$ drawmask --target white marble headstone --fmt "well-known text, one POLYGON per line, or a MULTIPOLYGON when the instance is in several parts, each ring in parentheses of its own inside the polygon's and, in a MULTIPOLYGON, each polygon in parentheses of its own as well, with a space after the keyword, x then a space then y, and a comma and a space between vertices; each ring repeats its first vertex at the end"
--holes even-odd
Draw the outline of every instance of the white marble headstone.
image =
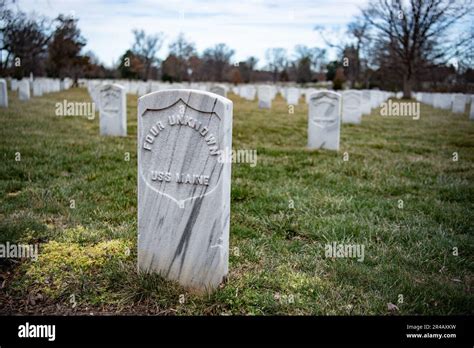
POLYGON ((246 86, 245 89, 245 98, 250 101, 253 101, 255 99, 256 93, 256 88, 253 86, 246 86))
POLYGON ((227 97, 227 92, 225 87, 221 85, 215 85, 211 87, 210 92, 214 93, 215 94, 219 95, 223 97, 227 97))
POLYGON ((12 91, 16 91, 18 90, 19 80, 15 79, 11 79, 11 89, 12 91))
POLYGON ((466 100, 466 95, 462 94, 454 94, 453 97, 452 108, 452 112, 455 113, 463 113, 465 112, 466 100))
POLYGON ((362 113, 365 115, 370 115, 371 113, 371 94, 370 90, 363 90, 362 92, 362 96, 361 103, 362 113))
POLYGON ((355 90, 350 90, 342 92, 342 122, 344 123, 357 124, 361 124, 362 112, 361 104, 362 98, 362 92, 355 90))
POLYGON ((439 108, 446 110, 450 110, 452 106, 452 95, 450 94, 444 93, 440 93, 439 95, 438 102, 439 108))
POLYGON ((434 104, 434 94, 432 93, 427 92, 423 92, 422 97, 422 101, 425 105, 426 104, 433 106, 434 104))
POLYGON ((286 90, 286 98, 287 104, 292 105, 298 105, 300 95, 299 90, 300 89, 293 87, 291 87, 286 90))
POLYGON ((146 82, 139 82, 138 86, 137 93, 139 97, 143 96, 150 92, 150 85, 146 82))
POLYGON ((341 95, 331 91, 320 91, 312 94, 309 101, 308 122, 308 147, 312 149, 318 149, 320 148, 334 150, 339 150, 340 128, 341 106, 341 95))
POLYGON ((272 101, 272 90, 270 86, 259 86, 258 89, 258 107, 260 108, 267 109, 271 109, 272 101))
POLYGON ((34 80, 32 84, 33 84, 33 96, 37 97, 38 96, 42 96, 43 93, 42 84, 40 80, 34 80))
POLYGON ((5 79, 0 79, 0 107, 8 107, 8 98, 7 83, 5 79))
POLYGON ((379 107, 381 102, 380 95, 380 91, 375 90, 371 90, 370 93, 371 104, 371 108, 374 109, 379 107))
POLYGON ((30 84, 28 79, 21 79, 23 80, 19 81, 18 86, 19 100, 24 101, 26 101, 30 99, 30 84))
POLYGON ((138 261, 139 271, 156 272, 169 279, 178 281, 181 285, 201 291, 211 291, 221 283, 228 273, 231 161, 222 159, 220 153, 232 150, 232 119, 233 105, 231 101, 215 94, 202 91, 181 89, 155 92, 138 99, 138 261))
POLYGON ((126 97, 125 90, 122 86, 115 84, 106 84, 100 87, 99 97, 100 127, 100 135, 109 136, 126 136, 127 134, 126 97))

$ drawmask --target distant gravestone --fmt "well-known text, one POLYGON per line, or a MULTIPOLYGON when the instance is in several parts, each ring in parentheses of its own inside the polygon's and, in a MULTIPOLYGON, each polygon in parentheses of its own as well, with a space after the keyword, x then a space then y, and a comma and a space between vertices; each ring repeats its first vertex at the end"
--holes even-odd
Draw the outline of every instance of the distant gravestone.
POLYGON ((214 93, 215 94, 219 95, 223 97, 227 97, 227 92, 225 87, 221 85, 215 85, 211 87, 210 92, 214 93))
POLYGON ((450 110, 452 106, 452 95, 450 94, 444 93, 440 93, 439 95, 438 102, 439 108, 446 110, 450 110))
POLYGON ((157 82, 153 82, 153 80, 150 85, 150 92, 153 92, 158 91, 162 89, 161 84, 157 82))
POLYGON ((292 105, 298 105, 300 95, 299 93, 299 89, 297 88, 291 87, 286 90, 286 98, 287 104, 292 105))
POLYGON ((0 79, 0 107, 8 107, 8 96, 7 83, 5 79, 0 79))
POLYGON ((469 118, 470 120, 474 120, 474 96, 471 96, 470 107, 470 113, 469 118))
POLYGON ((40 80, 34 80, 32 84, 33 84, 33 96, 38 97, 38 96, 42 96, 43 93, 42 84, 40 80))
POLYGON ((433 107, 436 108, 441 108, 441 93, 434 93, 433 107))
POLYGON ((18 84, 18 86, 19 100, 24 101, 26 101, 30 99, 30 85, 29 80, 25 79, 22 79, 18 84))
POLYGON ((262 86, 258 87, 258 107, 264 109, 271 109, 272 101, 272 90, 270 86, 262 86))
POLYGON ((422 96, 422 102, 429 105, 433 106, 434 104, 434 93, 432 93, 424 92, 422 96))
POLYGON ((249 96, 249 90, 248 86, 242 86, 239 91, 240 95, 239 93, 240 97, 241 97, 245 99, 249 99, 248 94, 249 96))
POLYGON ((310 88, 306 89, 304 93, 305 95, 305 103, 308 104, 309 104, 310 100, 310 96, 311 97, 313 93, 317 92, 318 90, 314 88, 310 88))
POLYGON ((177 281, 183 286, 203 291, 212 291, 226 278, 228 270, 231 161, 221 159, 222 152, 231 152, 232 140, 232 101, 208 92, 181 89, 156 92, 138 99, 138 266, 141 271, 158 273, 169 279, 177 281))
POLYGON ((58 79, 54 79, 53 82, 53 90, 51 91, 55 92, 59 92, 60 90, 60 80, 58 79))
POLYGON ((49 93, 53 92, 53 81, 52 81, 49 79, 48 79, 45 84, 44 92, 45 91, 47 92, 45 93, 49 93))
POLYGON ((246 86, 246 99, 250 101, 253 101, 255 99, 256 93, 256 88, 253 86, 246 86))
POLYGON ((115 84, 106 84, 101 87, 99 94, 100 127, 100 135, 109 136, 126 136, 127 134, 126 99, 126 95, 125 90, 122 86, 115 84))
POLYGON ((11 79, 11 89, 12 91, 16 91, 18 90, 19 80, 15 79, 11 79))
POLYGON ((88 90, 91 98, 96 105, 99 105, 100 91, 101 87, 102 89, 102 84, 97 82, 91 82, 88 87, 88 90))
POLYGON ((354 90, 349 90, 342 93, 342 122, 344 123, 357 124, 361 124, 362 112, 361 104, 362 98, 362 92, 354 90))
POLYGON ((465 112, 466 100, 466 95, 462 94, 455 94, 453 95, 452 104, 452 112, 455 113, 463 113, 465 112))
POLYGON ((376 90, 371 90, 370 93, 371 103, 371 107, 372 109, 377 108, 380 106, 381 100, 381 95, 380 91, 376 90))
POLYGON ((150 87, 148 83, 146 82, 139 82, 138 87, 137 93, 139 97, 143 96, 149 93, 149 87, 150 87))
POLYGON ((339 150, 340 128, 341 106, 341 98, 340 94, 330 91, 320 91, 312 94, 309 101, 308 122, 308 147, 311 149, 318 149, 320 148, 332 150, 339 150))
POLYGON ((362 90, 362 96, 361 103, 362 114, 366 115, 370 115, 371 113, 371 97, 370 93, 372 93, 368 90, 364 90, 363 92, 362 90))

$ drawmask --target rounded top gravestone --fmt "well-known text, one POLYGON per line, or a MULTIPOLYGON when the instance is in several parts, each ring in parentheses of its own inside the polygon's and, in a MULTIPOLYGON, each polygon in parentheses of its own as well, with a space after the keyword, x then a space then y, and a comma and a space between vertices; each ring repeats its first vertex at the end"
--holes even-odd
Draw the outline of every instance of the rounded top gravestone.
POLYGON ((362 108, 362 92, 355 90, 347 90, 342 93, 342 118, 343 122, 347 123, 356 124, 361 124, 362 108))
POLYGON ((137 134, 138 150, 138 262, 140 270, 157 272, 169 279, 176 280, 185 287, 209 291, 216 288, 228 273, 228 255, 231 164, 223 155, 231 150, 232 126, 232 101, 215 94, 198 90, 173 89, 148 94, 138 99, 138 130, 137 134))
POLYGON ((311 149, 322 148, 332 150, 339 150, 340 126, 341 104, 341 98, 340 94, 330 91, 320 91, 311 94, 309 98, 308 121, 308 147, 311 149))
POLYGON ((322 129, 330 129, 338 126, 339 121, 340 117, 340 94, 330 91, 322 91, 311 94, 310 99, 310 103, 313 108, 314 112, 310 116, 311 121, 318 127, 322 129))
POLYGON ((140 98, 143 103, 148 104, 141 114, 141 129, 144 131, 139 138, 141 162, 140 174, 144 179, 149 188, 171 199, 179 204, 183 204, 187 200, 206 195, 212 192, 218 182, 222 165, 219 161, 219 156, 221 148, 220 139, 222 111, 223 104, 218 103, 214 104, 203 102, 212 98, 197 98, 197 96, 211 96, 216 101, 217 95, 204 92, 198 94, 184 90, 176 90, 173 99, 157 98, 152 98, 154 106, 147 103, 147 99, 140 98), (160 180, 159 173, 180 173, 180 178, 176 177, 171 180, 160 180), (189 184, 190 179, 192 183, 199 182, 200 185, 189 184))

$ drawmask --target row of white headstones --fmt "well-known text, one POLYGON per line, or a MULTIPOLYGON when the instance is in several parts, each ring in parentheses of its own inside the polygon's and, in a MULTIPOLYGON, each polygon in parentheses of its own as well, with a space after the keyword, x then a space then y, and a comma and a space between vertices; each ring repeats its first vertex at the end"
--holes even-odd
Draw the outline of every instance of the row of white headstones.
MULTIPOLYGON (((226 87, 203 84, 192 89, 184 89, 167 84, 153 86, 162 90, 145 94, 138 99, 137 121, 138 205, 138 269, 144 272, 155 272, 186 287, 208 292, 216 289, 228 274, 230 215, 231 165, 232 134, 233 102, 222 95, 227 93, 226 87)), ((368 114, 388 98, 401 96, 383 91, 345 91, 340 94, 332 91, 304 91, 309 106, 308 129, 308 143, 311 148, 339 149, 340 121, 359 124, 363 113, 368 114)), ((93 101, 99 105, 101 134, 123 136, 127 133, 126 95, 132 83, 125 87, 110 81, 97 82, 87 81, 86 85, 93 101)), ((258 93, 260 107, 268 108, 277 93, 282 93, 289 105, 296 105, 300 98, 300 90, 291 87, 286 89, 272 86, 244 86, 232 91, 252 101, 258 93)), ((151 87, 149 83, 138 84, 137 92, 141 85, 151 87)), ((452 96, 451 101, 456 104, 458 98, 452 96)))
MULTIPOLYGON (((373 109, 378 107, 389 98, 401 99, 402 92, 395 93, 377 90, 346 90, 341 93, 325 90, 319 90, 312 88, 301 88, 265 85, 257 86, 250 85, 236 86, 218 85, 207 83, 189 84, 190 89, 208 91, 226 98, 229 90, 245 99, 252 101, 258 96, 258 107, 262 109, 271 109, 272 102, 279 92, 290 106, 297 106, 303 94, 308 105, 308 148, 335 150, 339 149, 341 123, 361 124, 363 115, 370 115, 373 109)), ((125 85, 106 81, 86 81, 87 88, 95 104, 99 105, 100 117, 100 135, 126 136, 126 93, 146 94, 160 90, 179 89, 186 89, 186 84, 170 84, 154 82, 138 82, 122 81, 125 85)), ((448 94, 419 92, 421 93, 412 93, 415 99, 439 108, 450 109, 454 112, 464 112, 467 102, 473 97, 463 94, 448 94)), ((471 118, 474 119, 474 103, 471 102, 471 118)))
MULTIPOLYGON (((145 272, 156 272, 187 287, 208 291, 215 289, 225 278, 228 272, 231 160, 223 160, 219 155, 232 147, 232 102, 226 97, 228 89, 221 85, 199 85, 206 92, 195 89, 165 89, 171 86, 164 85, 163 90, 141 96, 138 100, 138 130, 137 134, 138 152, 138 267, 145 272)), ((348 90, 341 93, 325 90, 304 90, 308 108, 308 147, 338 150, 342 122, 360 124, 363 114, 368 114, 389 98, 401 98, 401 94, 375 90, 348 90)), ((260 108, 271 108, 271 103, 277 93, 282 93, 289 105, 296 105, 300 98, 300 90, 292 87, 279 89, 274 86, 243 86, 231 87, 233 92, 248 100, 254 100, 257 95, 260 108)), ((125 110, 126 88, 116 84, 106 84, 89 88, 93 99, 99 99, 102 131, 102 115, 125 110)), ((449 95, 450 107, 457 112, 463 112, 457 104, 463 100, 457 95, 449 95)), ((117 118, 106 115, 107 119, 118 125, 117 118)), ((124 111, 122 121, 126 118, 124 111)))
MULTIPOLYGON (((168 89, 194 89, 208 91, 227 97, 227 93, 231 91, 243 98, 251 101, 258 97, 260 108, 271 108, 271 102, 279 92, 284 97, 289 105, 298 105, 301 96, 305 96, 305 102, 309 105, 309 97, 315 92, 321 91, 321 89, 309 88, 303 88, 268 85, 243 85, 237 86, 229 84, 195 83, 166 83, 155 81, 144 82, 142 81, 118 80, 79 80, 79 85, 87 86, 90 91, 105 84, 115 83, 123 86, 127 94, 134 94, 141 96, 156 91, 168 89)), ((455 107, 461 103, 468 104, 472 96, 464 94, 413 92, 412 97, 419 101, 439 108, 450 109, 454 112, 464 112, 455 107)), ((380 99, 392 97, 401 98, 403 94, 401 91, 396 93, 374 90, 359 90, 362 92, 361 97, 361 106, 363 114, 370 113, 370 109, 378 106, 380 99)))
MULTIPOLYGON (((123 85, 116 83, 89 81, 87 87, 92 100, 99 106, 100 116, 100 135, 126 136, 126 94, 130 91, 136 92, 140 96, 141 92, 145 93, 171 89, 184 89, 182 84, 172 85, 155 83, 135 82, 123 85)), ((383 91, 362 91, 351 90, 343 92, 344 107, 342 113, 344 123, 361 124, 362 114, 370 114, 372 108, 377 106, 394 94, 383 91)), ((294 106, 298 105, 301 94, 300 89, 292 87, 260 86, 246 86, 238 87, 234 86, 231 91, 248 100, 254 100, 258 94, 258 107, 264 109, 271 109, 272 101, 279 92, 286 99, 288 104, 294 106)), ((335 127, 339 128, 340 106, 335 106, 323 111, 311 107, 314 103, 314 96, 323 91, 328 97, 332 92, 313 89, 303 89, 306 102, 310 104, 310 119, 314 121, 318 127, 331 130, 335 127), (322 119, 318 122, 314 112, 323 114, 326 120, 322 119)), ((227 85, 195 84, 191 90, 204 90, 227 98, 227 85)), ((310 134, 309 148, 315 148, 338 149, 339 141, 316 143, 310 139, 316 138, 310 134)), ((327 100, 332 102, 333 98, 327 100)))
MULTIPOLYGON (((9 79, 11 90, 18 92, 18 96, 19 100, 24 101, 30 100, 31 96, 38 97, 48 93, 57 92, 71 88, 73 81, 69 78, 61 79, 41 78, 29 79, 25 78, 20 80, 14 79, 9 79)), ((0 107, 8 107, 8 84, 6 79, 0 79, 0 107)))
POLYGON ((450 110, 454 113, 464 113, 466 110, 466 106, 470 103, 470 112, 469 117, 472 121, 474 118, 474 109, 473 107, 474 95, 471 95, 459 93, 441 93, 419 92, 414 92, 413 96, 417 101, 431 106, 435 108, 446 110, 450 110))

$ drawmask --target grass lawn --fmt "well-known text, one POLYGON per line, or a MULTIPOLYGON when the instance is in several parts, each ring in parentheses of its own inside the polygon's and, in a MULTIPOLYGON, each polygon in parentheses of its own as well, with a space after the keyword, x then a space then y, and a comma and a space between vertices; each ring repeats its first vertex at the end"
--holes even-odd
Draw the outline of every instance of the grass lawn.
POLYGON ((72 89, 22 102, 10 91, 10 108, 0 110, 1 137, 0 191, 0 243, 40 243, 38 261, 0 259, 0 313, 49 314, 123 313, 181 315, 256 315, 455 314, 474 313, 474 124, 466 114, 454 114, 422 104, 420 120, 404 117, 380 117, 377 109, 358 126, 342 124, 340 152, 306 150, 307 132, 307 108, 302 99, 291 115, 281 96, 273 102, 272 110, 258 110, 256 101, 250 102, 233 95, 234 109, 233 149, 257 149, 258 165, 233 163, 229 279, 211 296, 196 295, 155 275, 143 275, 136 272, 137 199, 136 127, 136 96, 128 95, 128 136, 124 138, 99 137, 99 117, 92 120, 82 117, 56 117, 55 102, 90 100, 86 89, 72 89), (324 245, 333 242, 365 245, 365 256, 362 262, 349 258, 325 258, 324 245), (453 161, 453 152, 458 153, 458 161, 453 161), (17 151, 22 156, 20 161, 15 160, 17 151), (389 303, 398 306, 389 310, 389 303))

